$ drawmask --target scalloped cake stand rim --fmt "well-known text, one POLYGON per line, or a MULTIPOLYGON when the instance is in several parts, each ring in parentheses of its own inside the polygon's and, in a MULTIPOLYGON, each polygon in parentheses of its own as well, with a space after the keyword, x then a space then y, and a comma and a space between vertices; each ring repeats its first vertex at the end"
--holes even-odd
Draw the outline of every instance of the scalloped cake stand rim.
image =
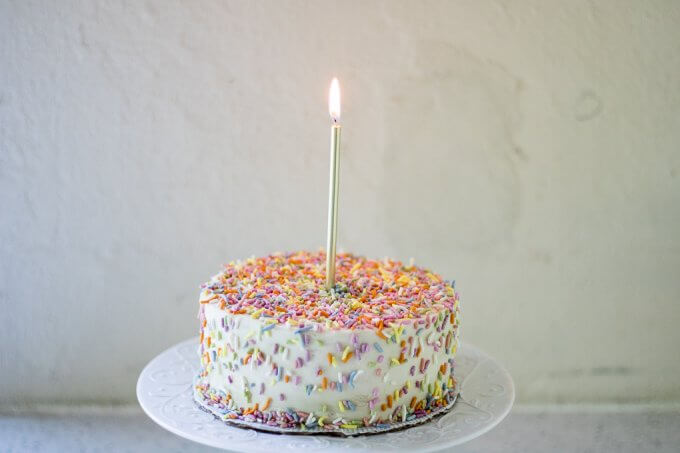
POLYGON ((460 391, 457 401, 448 412, 422 424, 396 431, 347 437, 325 435, 277 434, 229 425, 200 410, 193 400, 192 386, 193 376, 198 370, 198 358, 195 353, 199 339, 195 337, 176 344, 159 354, 147 364, 140 374, 136 390, 138 400, 145 413, 161 427, 181 437, 205 445, 226 450, 256 452, 270 451, 274 448, 289 449, 309 448, 315 450, 338 451, 348 448, 357 452, 391 451, 417 447, 418 451, 437 451, 467 442, 488 432, 501 422, 511 410, 515 398, 514 383, 508 371, 497 361, 476 347, 466 343, 461 342, 456 359, 456 365, 462 370, 457 374, 460 391))

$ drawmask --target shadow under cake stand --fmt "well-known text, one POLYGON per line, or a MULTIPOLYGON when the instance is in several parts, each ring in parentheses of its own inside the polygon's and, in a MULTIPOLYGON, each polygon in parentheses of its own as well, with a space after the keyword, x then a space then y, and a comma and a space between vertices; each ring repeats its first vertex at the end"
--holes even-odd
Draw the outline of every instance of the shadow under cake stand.
POLYGON ((462 342, 457 352, 455 374, 460 390, 458 397, 453 407, 446 413, 422 424, 396 431, 350 437, 321 435, 277 434, 229 425, 200 409, 193 400, 192 381, 198 370, 199 361, 197 353, 198 338, 194 338, 175 345, 151 360, 141 373, 137 385, 137 397, 142 408, 148 416, 162 427, 179 436, 202 444, 227 450, 248 452, 297 451, 304 449, 330 451, 376 452, 414 449, 421 452, 442 450, 471 440, 491 430, 508 414, 514 401, 514 386, 511 376, 498 362, 474 346, 462 342))

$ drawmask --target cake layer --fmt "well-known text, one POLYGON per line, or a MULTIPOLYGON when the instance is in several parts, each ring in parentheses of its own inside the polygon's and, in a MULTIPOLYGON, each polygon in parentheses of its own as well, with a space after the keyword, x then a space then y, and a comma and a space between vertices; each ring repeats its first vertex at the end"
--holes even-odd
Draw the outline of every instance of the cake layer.
POLYGON ((361 426, 383 426, 424 416, 439 407, 446 406, 455 395, 454 358, 458 342, 458 297, 452 285, 424 269, 389 260, 376 261, 345 254, 338 255, 336 288, 328 293, 324 288, 325 254, 299 252, 285 255, 281 254, 230 264, 203 287, 200 298, 201 344, 201 372, 196 384, 197 401, 223 414, 225 419, 256 421, 278 427, 345 429, 361 426))

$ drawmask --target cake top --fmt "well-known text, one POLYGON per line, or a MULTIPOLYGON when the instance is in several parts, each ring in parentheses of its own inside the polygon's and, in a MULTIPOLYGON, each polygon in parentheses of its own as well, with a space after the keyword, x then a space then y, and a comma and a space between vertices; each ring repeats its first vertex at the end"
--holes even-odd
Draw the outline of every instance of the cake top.
POLYGON ((287 324, 300 329, 322 328, 337 329, 372 329, 379 330, 392 324, 406 324, 431 322, 446 311, 453 312, 457 309, 458 296, 453 285, 428 270, 389 259, 374 260, 345 253, 338 254, 336 264, 336 286, 330 291, 325 290, 325 252, 278 253, 263 257, 228 263, 223 270, 202 287, 201 303, 219 304, 222 309, 234 314, 249 315, 254 318, 269 318, 265 322, 269 324, 287 324))

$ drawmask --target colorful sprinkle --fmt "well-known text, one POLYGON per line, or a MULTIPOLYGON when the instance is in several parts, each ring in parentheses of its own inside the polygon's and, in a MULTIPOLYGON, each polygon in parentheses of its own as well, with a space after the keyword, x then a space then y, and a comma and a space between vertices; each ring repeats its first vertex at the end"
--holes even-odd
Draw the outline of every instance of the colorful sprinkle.
MULTIPOLYGON (((457 308, 457 295, 448 281, 425 269, 414 266, 405 266, 399 261, 387 259, 375 260, 344 253, 337 254, 336 287, 330 293, 325 290, 325 252, 311 252, 282 253, 229 263, 220 274, 202 287, 205 292, 201 304, 219 304, 225 311, 235 314, 249 315, 253 318, 267 317, 272 323, 296 325, 294 332, 302 336, 316 327, 336 329, 374 329, 377 336, 386 341, 391 338, 398 344, 405 324, 434 319, 444 310, 454 313, 457 308), (382 332, 383 324, 380 320, 389 320, 391 331, 389 338, 382 332), (352 310, 337 310, 338 303, 352 310)), ((357 337, 352 337, 353 345, 358 343, 357 337)), ((305 344, 308 340, 304 337, 300 340, 305 344)))

